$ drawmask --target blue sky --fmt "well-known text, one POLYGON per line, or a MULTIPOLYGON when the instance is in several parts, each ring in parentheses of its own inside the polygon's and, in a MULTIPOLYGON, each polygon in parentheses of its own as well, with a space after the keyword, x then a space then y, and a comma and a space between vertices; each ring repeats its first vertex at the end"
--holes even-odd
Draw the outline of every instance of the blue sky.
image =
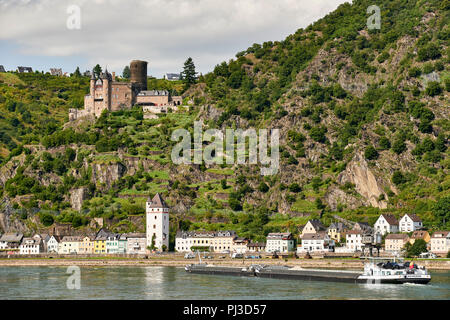
POLYGON ((187 57, 192 57, 199 72, 205 73, 211 71, 215 65, 233 58, 237 52, 244 50, 254 43, 281 40, 301 27, 305 27, 335 9, 344 0, 150 0, 0 0, 0 63, 8 70, 15 70, 19 65, 30 66, 34 69, 47 71, 53 67, 60 67, 65 72, 73 72, 78 65, 81 71, 91 69, 97 62, 103 67, 108 65, 108 70, 121 74, 124 67, 134 58, 149 61, 148 74, 160 77, 167 72, 180 72, 187 57), (80 29, 67 29, 67 20, 75 16, 66 10, 72 5, 76 5, 80 12, 80 29))

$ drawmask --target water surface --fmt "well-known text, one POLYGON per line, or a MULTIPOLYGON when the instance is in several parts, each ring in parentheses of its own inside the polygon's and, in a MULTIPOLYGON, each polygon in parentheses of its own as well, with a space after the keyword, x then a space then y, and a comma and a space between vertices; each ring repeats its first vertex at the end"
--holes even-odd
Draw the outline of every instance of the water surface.
POLYGON ((186 273, 183 268, 150 266, 146 267, 133 266, 119 267, 81 267, 81 288, 77 290, 68 290, 66 283, 70 274, 66 273, 68 267, 0 267, 0 299, 184 299, 321 299, 450 299, 450 271, 432 272, 432 281, 426 285, 407 284, 399 285, 380 284, 376 285, 339 283, 315 281, 287 280, 192 274, 186 273))

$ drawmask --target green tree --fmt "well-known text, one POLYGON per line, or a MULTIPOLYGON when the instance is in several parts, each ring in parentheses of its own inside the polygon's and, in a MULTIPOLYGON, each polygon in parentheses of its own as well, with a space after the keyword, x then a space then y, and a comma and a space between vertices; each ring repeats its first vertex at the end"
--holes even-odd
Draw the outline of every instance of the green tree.
POLYGON ((184 66, 184 68, 182 74, 183 77, 183 81, 185 85, 185 89, 189 88, 190 86, 196 82, 196 75, 195 66, 193 61, 191 57, 190 57, 185 61, 184 66))
POLYGON ((427 252, 427 243, 422 239, 418 239, 414 241, 413 245, 412 245, 408 242, 405 246, 406 252, 406 256, 409 258, 417 256, 424 252, 427 252))
POLYGON ((129 66, 125 66, 125 68, 123 70, 122 77, 126 79, 130 79, 131 75, 131 72, 129 66))
POLYGON ((100 65, 98 64, 94 67, 93 71, 96 76, 99 77, 102 72, 102 69, 100 65))
POLYGON ((51 226, 54 222, 54 220, 53 216, 47 213, 44 213, 40 215, 40 220, 43 225, 47 227, 51 226))
POLYGON ((445 227, 448 222, 450 222, 450 196, 445 196, 447 197, 440 198, 433 206, 432 211, 434 215, 438 220, 441 225, 445 227))
POLYGON ((77 67, 73 75, 76 77, 81 77, 81 73, 79 67, 77 67))

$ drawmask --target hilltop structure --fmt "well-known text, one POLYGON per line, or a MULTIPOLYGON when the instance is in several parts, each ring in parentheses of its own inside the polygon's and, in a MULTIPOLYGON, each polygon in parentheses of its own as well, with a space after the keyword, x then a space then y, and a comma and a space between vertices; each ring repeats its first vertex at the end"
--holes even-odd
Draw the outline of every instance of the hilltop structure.
POLYGON ((153 248, 163 251, 165 245, 167 251, 169 244, 169 209, 162 198, 158 192, 152 199, 149 198, 146 203, 146 232, 147 246, 153 248))
POLYGON ((63 74, 62 69, 60 68, 50 68, 50 74, 54 76, 62 76, 63 74))
POLYGON ((130 64, 130 71, 131 73, 130 82, 119 82, 115 80, 114 73, 111 75, 106 68, 104 72, 97 76, 94 71, 91 72, 90 87, 90 93, 84 97, 84 109, 69 109, 69 121, 73 121, 84 116, 93 115, 98 118, 104 110, 113 111, 118 111, 122 109, 130 109, 133 105, 152 106, 173 106, 181 104, 181 97, 172 97, 169 92, 162 94, 156 90, 147 91, 147 61, 133 60, 130 64))
POLYGON ((3 65, 0 65, 0 72, 4 72, 2 73, 6 72, 6 71, 3 65))

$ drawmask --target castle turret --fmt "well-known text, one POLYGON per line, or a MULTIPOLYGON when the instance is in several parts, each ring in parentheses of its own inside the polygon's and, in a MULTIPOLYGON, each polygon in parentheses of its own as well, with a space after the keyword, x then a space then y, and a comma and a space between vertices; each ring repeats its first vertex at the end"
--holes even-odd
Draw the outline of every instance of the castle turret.
POLYGON ((90 96, 94 97, 95 93, 95 82, 96 80, 94 70, 93 68, 92 71, 90 81, 90 96))
POLYGON ((111 93, 111 76, 108 72, 106 68, 104 74, 103 72, 100 78, 102 79, 103 85, 103 109, 105 109, 110 110, 111 108, 111 99, 110 101, 111 93))

